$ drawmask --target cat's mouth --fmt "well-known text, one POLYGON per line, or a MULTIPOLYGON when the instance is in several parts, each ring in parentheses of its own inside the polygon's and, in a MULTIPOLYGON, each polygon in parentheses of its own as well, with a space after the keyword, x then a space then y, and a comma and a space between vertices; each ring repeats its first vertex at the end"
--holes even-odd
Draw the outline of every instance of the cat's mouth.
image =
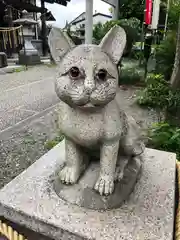
POLYGON ((94 105, 90 102, 87 103, 83 105, 78 106, 81 108, 94 108, 96 106, 94 105))
POLYGON ((79 105, 78 107, 82 109, 89 109, 101 107, 99 106, 101 105, 93 104, 90 102, 89 102, 83 105, 79 105))

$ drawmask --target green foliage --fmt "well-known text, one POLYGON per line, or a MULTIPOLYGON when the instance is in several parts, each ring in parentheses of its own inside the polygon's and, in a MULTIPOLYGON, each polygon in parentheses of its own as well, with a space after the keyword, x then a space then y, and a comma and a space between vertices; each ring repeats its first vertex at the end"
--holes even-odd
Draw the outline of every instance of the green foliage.
POLYGON ((93 33, 93 41, 95 44, 99 44, 102 38, 104 37, 108 30, 106 30, 104 25, 103 24, 99 22, 99 24, 98 22, 95 26, 94 24, 93 33))
POLYGON ((165 79, 168 80, 170 79, 172 72, 174 64, 174 61, 176 49, 176 35, 174 31, 172 31, 168 33, 166 38, 156 49, 156 57, 155 55, 156 61, 156 72, 164 75, 165 79))
POLYGON ((25 71, 25 66, 17 68, 16 67, 13 71, 13 72, 18 73, 24 71, 25 71))
POLYGON ((137 31, 141 31, 140 21, 136 18, 134 17, 130 17, 132 18, 126 19, 125 18, 120 20, 119 21, 119 25, 122 26, 127 26, 131 27, 131 28, 136 30, 137 31))
POLYGON ((143 77, 143 73, 140 69, 134 68, 124 68, 124 69, 122 68, 119 79, 119 85, 126 84, 124 85, 128 85, 132 84, 130 85, 136 84, 142 82, 143 77))
POLYGON ((130 54, 130 58, 132 59, 139 60, 140 58, 143 59, 144 54, 142 50, 141 52, 141 49, 135 47, 133 48, 132 49, 130 54))
POLYGON ((93 33, 94 42, 97 44, 99 44, 102 39, 106 34, 113 26, 117 24, 118 25, 119 25, 119 21, 115 21, 111 20, 113 21, 107 21, 107 22, 103 24, 101 23, 100 22, 95 25, 94 24, 93 33))
POLYGON ((178 24, 180 13, 180 1, 178 0, 172 0, 174 1, 170 1, 170 6, 168 16, 168 28, 172 30, 175 30, 176 32, 178 25, 178 24))
MULTIPOLYGON (((170 5, 168 15, 168 31, 166 37, 157 48, 156 51, 156 72, 159 73, 163 74, 166 80, 169 80, 171 76, 174 64, 175 55, 176 49, 176 36, 178 25, 179 18, 180 14, 180 1, 178 0, 172 0, 174 1, 170 1, 170 5)), ((168 3, 164 2, 165 6, 168 3)))
POLYGON ((152 107, 158 107, 160 108, 166 106, 168 101, 169 91, 169 87, 167 83, 168 82, 165 82, 162 75, 156 75, 152 74, 147 77, 147 86, 141 91, 140 92, 137 100, 140 105, 142 105, 152 107))
POLYGON ((176 109, 180 107, 180 90, 173 90, 166 80, 165 81, 162 75, 158 74, 150 74, 147 78, 147 84, 145 88, 141 91, 139 93, 137 100, 138 104, 143 106, 147 106, 151 107, 158 108, 161 110, 172 112, 178 110, 176 109))
POLYGON ((59 134, 55 139, 47 141, 45 144, 45 148, 48 150, 52 149, 54 147, 64 139, 64 136, 61 134, 59 134))
POLYGON ((176 127, 177 126, 172 126, 169 124, 165 122, 161 122, 163 123, 159 123, 153 124, 151 128, 149 128, 148 133, 148 140, 149 138, 148 146, 154 148, 161 150, 177 153, 177 159, 180 159, 180 128, 176 127))
POLYGON ((102 39, 111 28, 116 24, 122 27, 123 27, 126 32, 127 36, 127 43, 126 52, 128 52, 129 53, 132 47, 133 43, 137 40, 140 29, 140 23, 138 19, 132 18, 130 19, 123 19, 116 21, 107 21, 105 24, 99 23, 96 24, 93 29, 93 42, 97 44, 99 44, 102 39))
POLYGON ((119 3, 120 7, 119 14, 119 18, 122 19, 122 18, 127 19, 134 17, 138 19, 138 20, 142 22, 144 17, 144 8, 145 0, 120 0, 119 3))

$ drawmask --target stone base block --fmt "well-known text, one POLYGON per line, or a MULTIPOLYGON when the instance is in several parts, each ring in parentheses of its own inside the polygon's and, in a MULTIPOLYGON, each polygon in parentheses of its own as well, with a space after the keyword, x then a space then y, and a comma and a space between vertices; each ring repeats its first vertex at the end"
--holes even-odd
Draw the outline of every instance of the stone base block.
POLYGON ((20 54, 19 56, 19 60, 18 64, 23 65, 32 65, 41 64, 40 56, 38 55, 28 55, 20 54))
POLYGON ((62 142, 36 162, 30 167, 2 189, 0 191, 0 214, 6 218, 44 235, 52 238, 56 240, 68 240, 66 239, 77 240, 87 239, 108 240, 119 239, 126 240, 173 240, 174 210, 175 174, 176 155, 174 154, 150 149, 146 149, 144 165, 142 171, 142 175, 135 187, 129 198, 120 208, 106 211, 98 211, 82 208, 67 202, 58 197, 53 187, 57 169, 63 166, 65 155, 64 142, 62 142))
POLYGON ((8 66, 7 61, 7 57, 6 53, 2 52, 0 52, 0 68, 4 68, 4 67, 8 66))

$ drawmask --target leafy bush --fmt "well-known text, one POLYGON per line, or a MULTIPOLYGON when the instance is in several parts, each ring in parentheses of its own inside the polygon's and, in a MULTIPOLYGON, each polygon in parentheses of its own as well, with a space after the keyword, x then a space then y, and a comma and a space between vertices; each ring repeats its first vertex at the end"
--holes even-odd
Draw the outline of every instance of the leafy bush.
POLYGON ((130 58, 132 59, 139 60, 141 57, 141 60, 144 56, 144 53, 138 48, 133 47, 131 51, 130 58))
POLYGON ((174 31, 170 32, 169 32, 166 38, 162 42, 156 49, 156 56, 155 54, 156 62, 156 72, 164 75, 165 79, 168 80, 170 79, 172 72, 174 64, 175 53, 176 49, 176 36, 174 31))
POLYGON ((180 13, 180 4, 179 0, 172 0, 174 1, 170 1, 170 4, 168 16, 168 28, 172 30, 172 29, 176 31, 178 26, 178 24, 180 13))
POLYGON ((162 75, 158 74, 154 75, 155 74, 152 74, 147 77, 147 86, 139 93, 138 97, 137 102, 141 105, 152 107, 156 107, 163 108, 168 105, 169 97, 169 87, 168 83, 164 80, 162 75))
POLYGON ((173 68, 175 56, 176 48, 176 36, 178 25, 179 18, 180 14, 180 1, 178 0, 173 0, 175 1, 170 1, 170 6, 168 14, 168 31, 166 35, 166 37, 157 48, 156 51, 156 72, 159 73, 163 74, 166 80, 169 80, 171 76, 173 68))
POLYGON ((135 84, 141 82, 143 78, 143 72, 140 70, 133 68, 124 68, 124 69, 122 68, 119 79, 119 85, 123 84, 127 84, 127 85, 131 84, 135 84))
POLYGON ((152 125, 152 126, 148 131, 148 140, 149 138, 148 146, 154 148, 161 150, 177 153, 177 159, 179 159, 180 161, 180 128, 173 126, 165 122, 161 122, 163 123, 157 123, 152 125))
POLYGON ((131 19, 123 19, 116 21, 108 21, 104 24, 101 23, 97 23, 94 27, 93 32, 93 41, 95 44, 99 44, 102 39, 106 34, 114 25, 118 25, 124 28, 125 31, 127 35, 127 42, 126 49, 125 51, 128 55, 131 50, 134 42, 137 40, 139 32, 140 26, 140 22, 138 19, 134 18, 129 18, 131 19))
POLYGON ((103 24, 100 22, 95 25, 94 24, 93 33, 93 42, 97 44, 99 44, 100 43, 102 39, 111 28, 115 25, 119 23, 118 21, 108 21, 104 24, 103 24))
POLYGON ((152 107, 157 108, 170 112, 176 112, 178 108, 179 110, 180 104, 180 90, 173 90, 167 81, 165 81, 162 75, 158 74, 152 74, 147 77, 147 84, 145 88, 141 91, 140 91, 138 96, 137 101, 139 105, 152 107))
POLYGON ((138 42, 138 39, 140 35, 140 21, 135 18, 132 18, 128 19, 121 19, 119 22, 119 26, 121 26, 125 30, 127 37, 127 42, 125 52, 124 56, 125 55, 129 55, 132 49, 133 45, 137 40, 138 42))

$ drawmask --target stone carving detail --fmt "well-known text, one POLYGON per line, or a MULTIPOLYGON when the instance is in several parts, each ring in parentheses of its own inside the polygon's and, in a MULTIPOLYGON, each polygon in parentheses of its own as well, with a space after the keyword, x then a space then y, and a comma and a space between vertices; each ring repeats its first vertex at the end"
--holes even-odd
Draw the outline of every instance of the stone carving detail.
POLYGON ((126 115, 126 113, 120 109, 116 99, 116 95, 118 88, 118 73, 117 64, 121 59, 126 43, 126 35, 124 30, 118 26, 114 26, 106 35, 103 39, 100 45, 84 45, 74 46, 72 42, 66 35, 57 28, 52 29, 49 36, 49 45, 52 56, 57 64, 58 73, 55 85, 56 92, 60 100, 59 106, 58 119, 59 126, 62 132, 65 136, 66 163, 59 173, 60 181, 66 184, 76 184, 87 168, 90 159, 100 158, 100 170, 94 188, 101 195, 109 196, 113 193, 116 182, 120 182, 124 175, 124 171, 129 164, 135 162, 137 173, 138 173, 142 163, 142 154, 144 150, 144 146, 141 140, 139 129, 134 119, 126 115))

